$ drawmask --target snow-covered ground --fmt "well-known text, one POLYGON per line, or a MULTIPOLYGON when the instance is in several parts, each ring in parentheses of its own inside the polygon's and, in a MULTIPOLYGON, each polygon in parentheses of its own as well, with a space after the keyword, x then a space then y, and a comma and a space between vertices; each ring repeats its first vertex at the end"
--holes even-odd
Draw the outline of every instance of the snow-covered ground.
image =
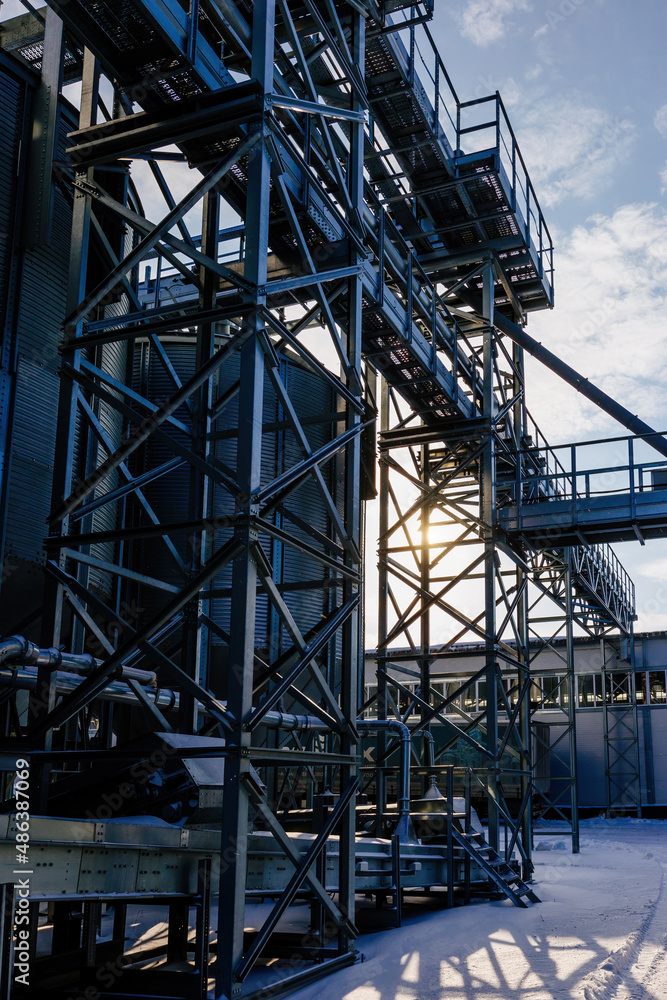
POLYGON ((360 945, 366 960, 293 995, 295 1000, 567 1000, 667 1000, 667 890, 664 885, 667 866, 667 822, 652 820, 593 820, 581 824, 581 854, 571 855, 568 841, 544 838, 545 845, 568 848, 535 851, 536 889, 542 903, 520 910, 505 902, 486 903, 418 916, 400 928, 362 937, 360 945))

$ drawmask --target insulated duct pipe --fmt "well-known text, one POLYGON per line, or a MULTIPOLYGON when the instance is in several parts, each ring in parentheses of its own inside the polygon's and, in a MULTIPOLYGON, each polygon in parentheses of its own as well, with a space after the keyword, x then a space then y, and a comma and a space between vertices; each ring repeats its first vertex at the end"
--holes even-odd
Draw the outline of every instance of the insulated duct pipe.
MULTIPOLYGON (((6 667, 0 668, 0 688, 12 688, 19 690, 36 691, 38 676, 36 670, 29 667, 14 669, 6 667)), ((95 699, 135 705, 139 704, 136 696, 122 681, 111 681, 103 691, 95 699)), ((170 690, 144 687, 145 696, 159 708, 169 711, 178 707, 178 693, 170 690)), ((81 682, 81 678, 75 674, 62 671, 55 671, 55 688, 58 695, 66 695, 77 689, 81 682)))
MULTIPOLYGON (((667 457, 667 440, 642 420, 588 380, 546 347, 525 332, 523 328, 496 311, 494 317, 494 326, 591 401, 633 433, 644 440, 662 455, 667 457)), ((483 315, 482 300, 465 286, 457 291, 457 295, 480 315, 483 315)))
MULTIPOLYGON (((56 648, 41 649, 21 635, 0 639, 0 666, 0 687, 4 686, 27 690, 35 690, 38 675, 31 669, 24 670, 16 669, 21 667, 34 668, 44 665, 50 667, 55 674, 57 690, 59 694, 69 693, 78 686, 77 678, 72 674, 87 675, 101 662, 88 654, 74 654, 60 651, 56 648)), ((157 679, 154 672, 123 665, 119 677, 112 679, 98 698, 136 704, 136 697, 121 682, 129 679, 137 681, 145 687, 145 692, 159 707, 178 708, 179 694, 169 689, 151 690, 157 688, 157 679)), ((329 727, 318 717, 270 711, 263 717, 262 724, 270 729, 280 729, 286 731, 326 731, 329 727)))
MULTIPOLYGON (((61 651, 55 647, 40 648, 30 640, 22 636, 12 636, 0 639, 0 664, 6 664, 10 666, 45 666, 53 670, 60 668, 85 676, 93 671, 102 661, 95 659, 91 654, 75 654, 61 651)), ((130 679, 155 687, 157 682, 155 673, 123 665, 119 679, 130 679)))

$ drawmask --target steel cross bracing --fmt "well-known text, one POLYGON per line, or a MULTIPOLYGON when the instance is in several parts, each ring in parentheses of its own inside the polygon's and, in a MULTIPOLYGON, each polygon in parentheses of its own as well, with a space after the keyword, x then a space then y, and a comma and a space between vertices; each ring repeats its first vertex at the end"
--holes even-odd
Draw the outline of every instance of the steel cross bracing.
MULTIPOLYGON (((308 880, 316 908, 327 908, 307 969, 280 976, 280 990, 354 960, 354 850, 361 568, 360 436, 365 424, 361 363, 363 239, 364 18, 358 9, 330 7, 305 24, 304 10, 282 2, 254 4, 251 53, 237 53, 252 81, 237 85, 209 45, 214 6, 178 48, 179 7, 162 34, 125 10, 122 22, 111 7, 97 8, 83 36, 99 55, 107 41, 133 36, 145 60, 139 67, 132 54, 114 67, 118 106, 128 114, 99 125, 100 62, 88 46, 84 53, 80 128, 87 137, 122 134, 132 156, 147 159, 166 201, 164 218, 154 224, 143 217, 127 166, 108 146, 95 168, 75 153, 73 245, 48 566, 52 583, 45 627, 48 642, 99 653, 95 668, 73 691, 58 699, 56 674, 42 666, 27 738, 49 750, 57 726, 74 747, 85 741, 86 721, 98 697, 121 671, 149 665, 177 697, 178 717, 160 710, 153 692, 135 682, 136 708, 148 729, 196 734, 218 732, 236 752, 226 757, 221 849, 236 856, 221 868, 216 984, 218 996, 250 995, 255 972, 271 955, 280 916, 308 880), (303 862, 297 859, 290 884, 250 941, 243 935, 249 806, 266 819, 275 813, 281 774, 306 767, 311 792, 330 787, 338 800, 303 862), (146 308, 137 295, 138 267, 157 252, 195 290, 187 310, 146 308), (200 166, 180 200, 172 196, 153 148, 183 136, 195 145, 181 145, 200 166), (339 75, 339 110, 322 113, 303 46, 319 35, 321 54, 339 75), (221 198, 238 209, 244 221, 243 257, 232 268, 219 260, 221 198), (297 339, 315 315, 340 362, 340 376, 325 368, 297 339), (338 893, 334 904, 311 872, 332 832, 338 836, 338 893), (183 98, 165 130, 166 106, 146 126, 145 113, 132 114, 134 99, 153 109, 160 101, 132 89, 128 75, 149 72, 143 83, 165 98, 183 98), (267 731, 268 717, 295 705, 318 735, 267 731), (314 225, 301 210, 293 171, 308 179, 320 209, 314 225), (340 241, 332 264, 327 250, 316 259, 327 273, 317 275, 314 257, 329 218, 340 241), (215 89, 230 86, 202 108, 184 125, 187 96, 215 89), (262 781, 251 765, 253 748, 266 745, 281 751, 262 766, 262 781), (185 216, 200 211, 202 239, 192 240, 185 216), (282 281, 269 245, 288 254, 282 281), (302 305, 296 323, 283 312, 294 301, 302 305)), ((131 710, 116 709, 105 723, 107 746, 138 724, 131 710)), ((269 826, 290 859, 288 838, 277 823, 269 826)), ((84 25, 83 8, 70 15, 79 33, 84 25)), ((47 808, 47 770, 42 785, 42 808, 47 808)))
MULTIPOLYGON (((411 27, 405 44, 397 33, 372 32, 367 42, 366 81, 372 112, 372 129, 365 141, 367 167, 372 184, 365 210, 368 238, 375 248, 377 272, 367 266, 362 276, 364 291, 363 348, 376 366, 426 420, 460 412, 467 417, 475 411, 476 367, 470 364, 456 318, 458 284, 472 284, 480 255, 493 247, 498 265, 496 304, 499 309, 519 312, 542 307, 552 301, 552 252, 549 235, 500 99, 460 104, 427 30, 411 27), (446 281, 453 313, 443 303, 424 266, 432 276, 446 281), (447 232, 434 232, 433 217, 448 219, 447 232), (461 148, 472 142, 485 148, 480 153, 468 154, 461 148), (419 73, 434 92, 430 100, 419 73), (470 389, 456 385, 460 378, 469 381, 470 389)), ((201 98, 183 114, 184 92, 179 91, 176 115, 166 116, 163 109, 144 120, 111 125, 76 137, 76 159, 91 163, 107 152, 132 152, 128 133, 162 130, 162 138, 191 137, 202 117, 215 109, 201 98)), ((336 253, 332 240, 344 233, 321 199, 316 185, 309 185, 287 153, 286 176, 305 191, 308 225, 326 221, 318 237, 328 244, 311 266, 336 277, 330 266, 336 253)), ((239 121, 249 119, 252 98, 237 86, 219 113, 232 134, 239 121)), ((325 101, 334 105, 335 79, 324 58, 311 60, 311 96, 316 77, 325 101)), ((115 36, 100 39, 93 33, 121 80, 124 71, 115 36)), ((144 106, 163 104, 166 94, 150 79, 141 83, 144 106)), ((250 42, 250 23, 228 13, 246 53, 250 42)), ((188 90, 206 94, 208 83, 202 57, 193 61, 199 81, 188 90)), ((268 272, 275 274, 274 290, 282 294, 285 263, 272 257, 268 272)), ((222 67, 219 83, 230 84, 222 67)), ((285 81, 276 79, 276 88, 285 91, 285 81)), ((197 35, 197 44, 206 52, 205 41, 197 35)), ((227 189, 239 179, 237 169, 227 189)), ((285 213, 280 211, 274 230, 285 213)))
MULTIPOLYGON (((413 732, 427 732, 433 721, 445 727, 444 743, 434 761, 456 744, 470 746, 487 761, 486 790, 488 797, 489 844, 499 850, 501 823, 506 825, 505 849, 508 860, 518 848, 527 876, 531 870, 531 801, 529 580, 531 571, 525 554, 502 538, 497 530, 497 469, 512 463, 526 426, 521 350, 508 348, 494 327, 496 269, 490 258, 479 269, 483 290, 483 311, 476 325, 470 322, 465 344, 474 374, 470 392, 481 414, 472 420, 450 419, 428 426, 419 415, 406 413, 392 386, 385 391, 381 409, 380 578, 378 666, 378 716, 399 712, 404 722, 414 719, 413 732), (441 657, 457 643, 472 640, 485 644, 485 667, 466 683, 485 682, 485 711, 471 718, 459 706, 460 726, 443 712, 455 703, 460 691, 445 695, 431 685, 431 663, 435 654, 441 657), (390 646, 406 642, 420 666, 419 684, 401 713, 397 693, 408 696, 390 646), (519 807, 511 811, 504 788, 508 779, 521 782, 519 807), (506 723, 499 727, 501 713, 506 723)), ((385 790, 379 785, 377 822, 382 823, 385 790)), ((392 748, 380 743, 379 760, 385 759, 392 748)))
MULTIPOLYGON (((367 420, 362 357, 391 385, 391 410, 383 406, 383 501, 395 509, 381 531, 381 573, 396 573, 410 596, 406 604, 387 586, 381 649, 418 622, 422 688, 409 713, 422 731, 441 707, 428 688, 430 645, 445 644, 428 620, 433 607, 486 643, 487 714, 451 734, 485 753, 492 844, 498 846, 500 821, 508 823, 507 856, 517 846, 530 872, 529 580, 535 558, 529 546, 498 529, 499 482, 539 475, 539 453, 519 458, 527 432, 521 353, 498 334, 494 311, 516 318, 552 302, 550 239, 499 97, 467 105, 459 103, 422 20, 429 7, 407 5, 401 26, 373 4, 277 0, 245 5, 200 2, 187 10, 174 0, 53 3, 83 61, 80 128, 72 137, 73 239, 48 566, 51 581, 43 643, 96 651, 97 664, 78 686, 60 698, 51 666, 42 663, 32 704, 31 746, 85 745, 88 721, 100 694, 129 668, 147 666, 174 690, 177 717, 161 710, 154 692, 135 682, 136 709, 107 711, 102 734, 107 746, 135 727, 139 711, 150 730, 221 734, 235 751, 226 758, 222 848, 237 852, 219 876, 227 906, 220 908, 216 976, 219 995, 247 995, 259 959, 270 956, 276 923, 307 880, 333 924, 332 944, 321 927, 316 973, 354 960, 354 809, 361 580, 361 435, 367 420), (251 801, 289 856, 288 839, 271 821, 284 775, 306 773, 311 791, 332 788, 339 798, 322 831, 339 835, 339 894, 329 905, 309 865, 319 865, 326 836, 318 836, 282 898, 251 941, 244 940, 245 854, 251 801), (166 203, 163 219, 146 219, 131 175, 145 161, 166 203), (524 789, 518 816, 512 816, 503 795, 503 768, 509 755, 524 789), (193 169, 187 194, 172 195, 163 165, 185 159, 193 169), (244 223, 227 255, 220 235, 223 200, 244 223), (305 347, 301 335, 315 330, 330 345, 339 374, 305 347), (318 733, 280 730, 283 711, 305 712, 318 733), (158 260, 153 299, 138 294, 140 268, 158 260), (99 96, 101 73, 115 86, 115 114, 110 118, 99 96), (395 566, 391 538, 404 533, 411 567, 395 566), (410 518, 416 512, 435 534, 412 544, 410 518), (404 480, 417 497, 404 511, 405 495, 389 484, 389 474, 404 480), (175 284, 159 285, 163 270, 176 273, 187 294, 170 298, 175 284), (482 290, 482 313, 469 312, 464 289, 482 290), (250 767, 254 749, 267 745, 261 776, 250 767), (503 683, 509 670, 518 678, 514 705, 503 683), (393 450, 408 449, 411 465, 391 464, 393 450), (441 515, 458 546, 438 539, 441 515), (202 237, 191 237, 189 217, 198 211, 202 237), (278 715, 278 734, 265 728, 269 713, 278 715), (499 707, 511 722, 502 734, 498 725, 499 707)), ((614 567, 602 561, 589 595, 602 618, 614 567)), ((288 989, 314 974, 311 967, 280 984, 288 989)), ((38 804, 47 807, 46 766, 38 804)))
POLYGON ((608 817, 632 814, 641 817, 641 778, 640 773, 638 715, 635 685, 635 645, 632 630, 628 638, 609 637, 600 639, 603 692, 602 702, 603 714, 604 755, 607 807, 608 817))

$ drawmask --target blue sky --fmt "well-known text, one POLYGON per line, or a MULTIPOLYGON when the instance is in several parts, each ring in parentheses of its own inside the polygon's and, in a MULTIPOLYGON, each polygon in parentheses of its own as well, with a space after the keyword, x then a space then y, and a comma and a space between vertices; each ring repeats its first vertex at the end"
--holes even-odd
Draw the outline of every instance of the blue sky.
MULTIPOLYGON (((667 59, 667 4, 660 0, 467 0, 437 0, 431 29, 460 98, 467 100, 500 90, 555 243, 556 309, 529 317, 528 331, 658 430, 667 430, 667 59)), ((528 406, 552 444, 623 434, 622 428, 529 358, 527 366, 528 406)), ((637 585, 638 628, 667 628, 667 541, 615 546, 637 585)), ((619 453, 616 445, 604 454, 619 453)))

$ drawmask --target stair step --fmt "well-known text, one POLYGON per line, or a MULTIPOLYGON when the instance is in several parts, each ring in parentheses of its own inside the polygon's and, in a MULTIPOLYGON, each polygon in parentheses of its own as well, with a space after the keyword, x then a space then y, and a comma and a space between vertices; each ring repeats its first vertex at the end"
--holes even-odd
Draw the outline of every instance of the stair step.
POLYGON ((524 882, 520 874, 484 840, 482 834, 476 833, 454 831, 454 839, 470 857, 476 860, 492 881, 516 906, 527 907, 525 900, 535 903, 540 901, 530 886, 524 882))

